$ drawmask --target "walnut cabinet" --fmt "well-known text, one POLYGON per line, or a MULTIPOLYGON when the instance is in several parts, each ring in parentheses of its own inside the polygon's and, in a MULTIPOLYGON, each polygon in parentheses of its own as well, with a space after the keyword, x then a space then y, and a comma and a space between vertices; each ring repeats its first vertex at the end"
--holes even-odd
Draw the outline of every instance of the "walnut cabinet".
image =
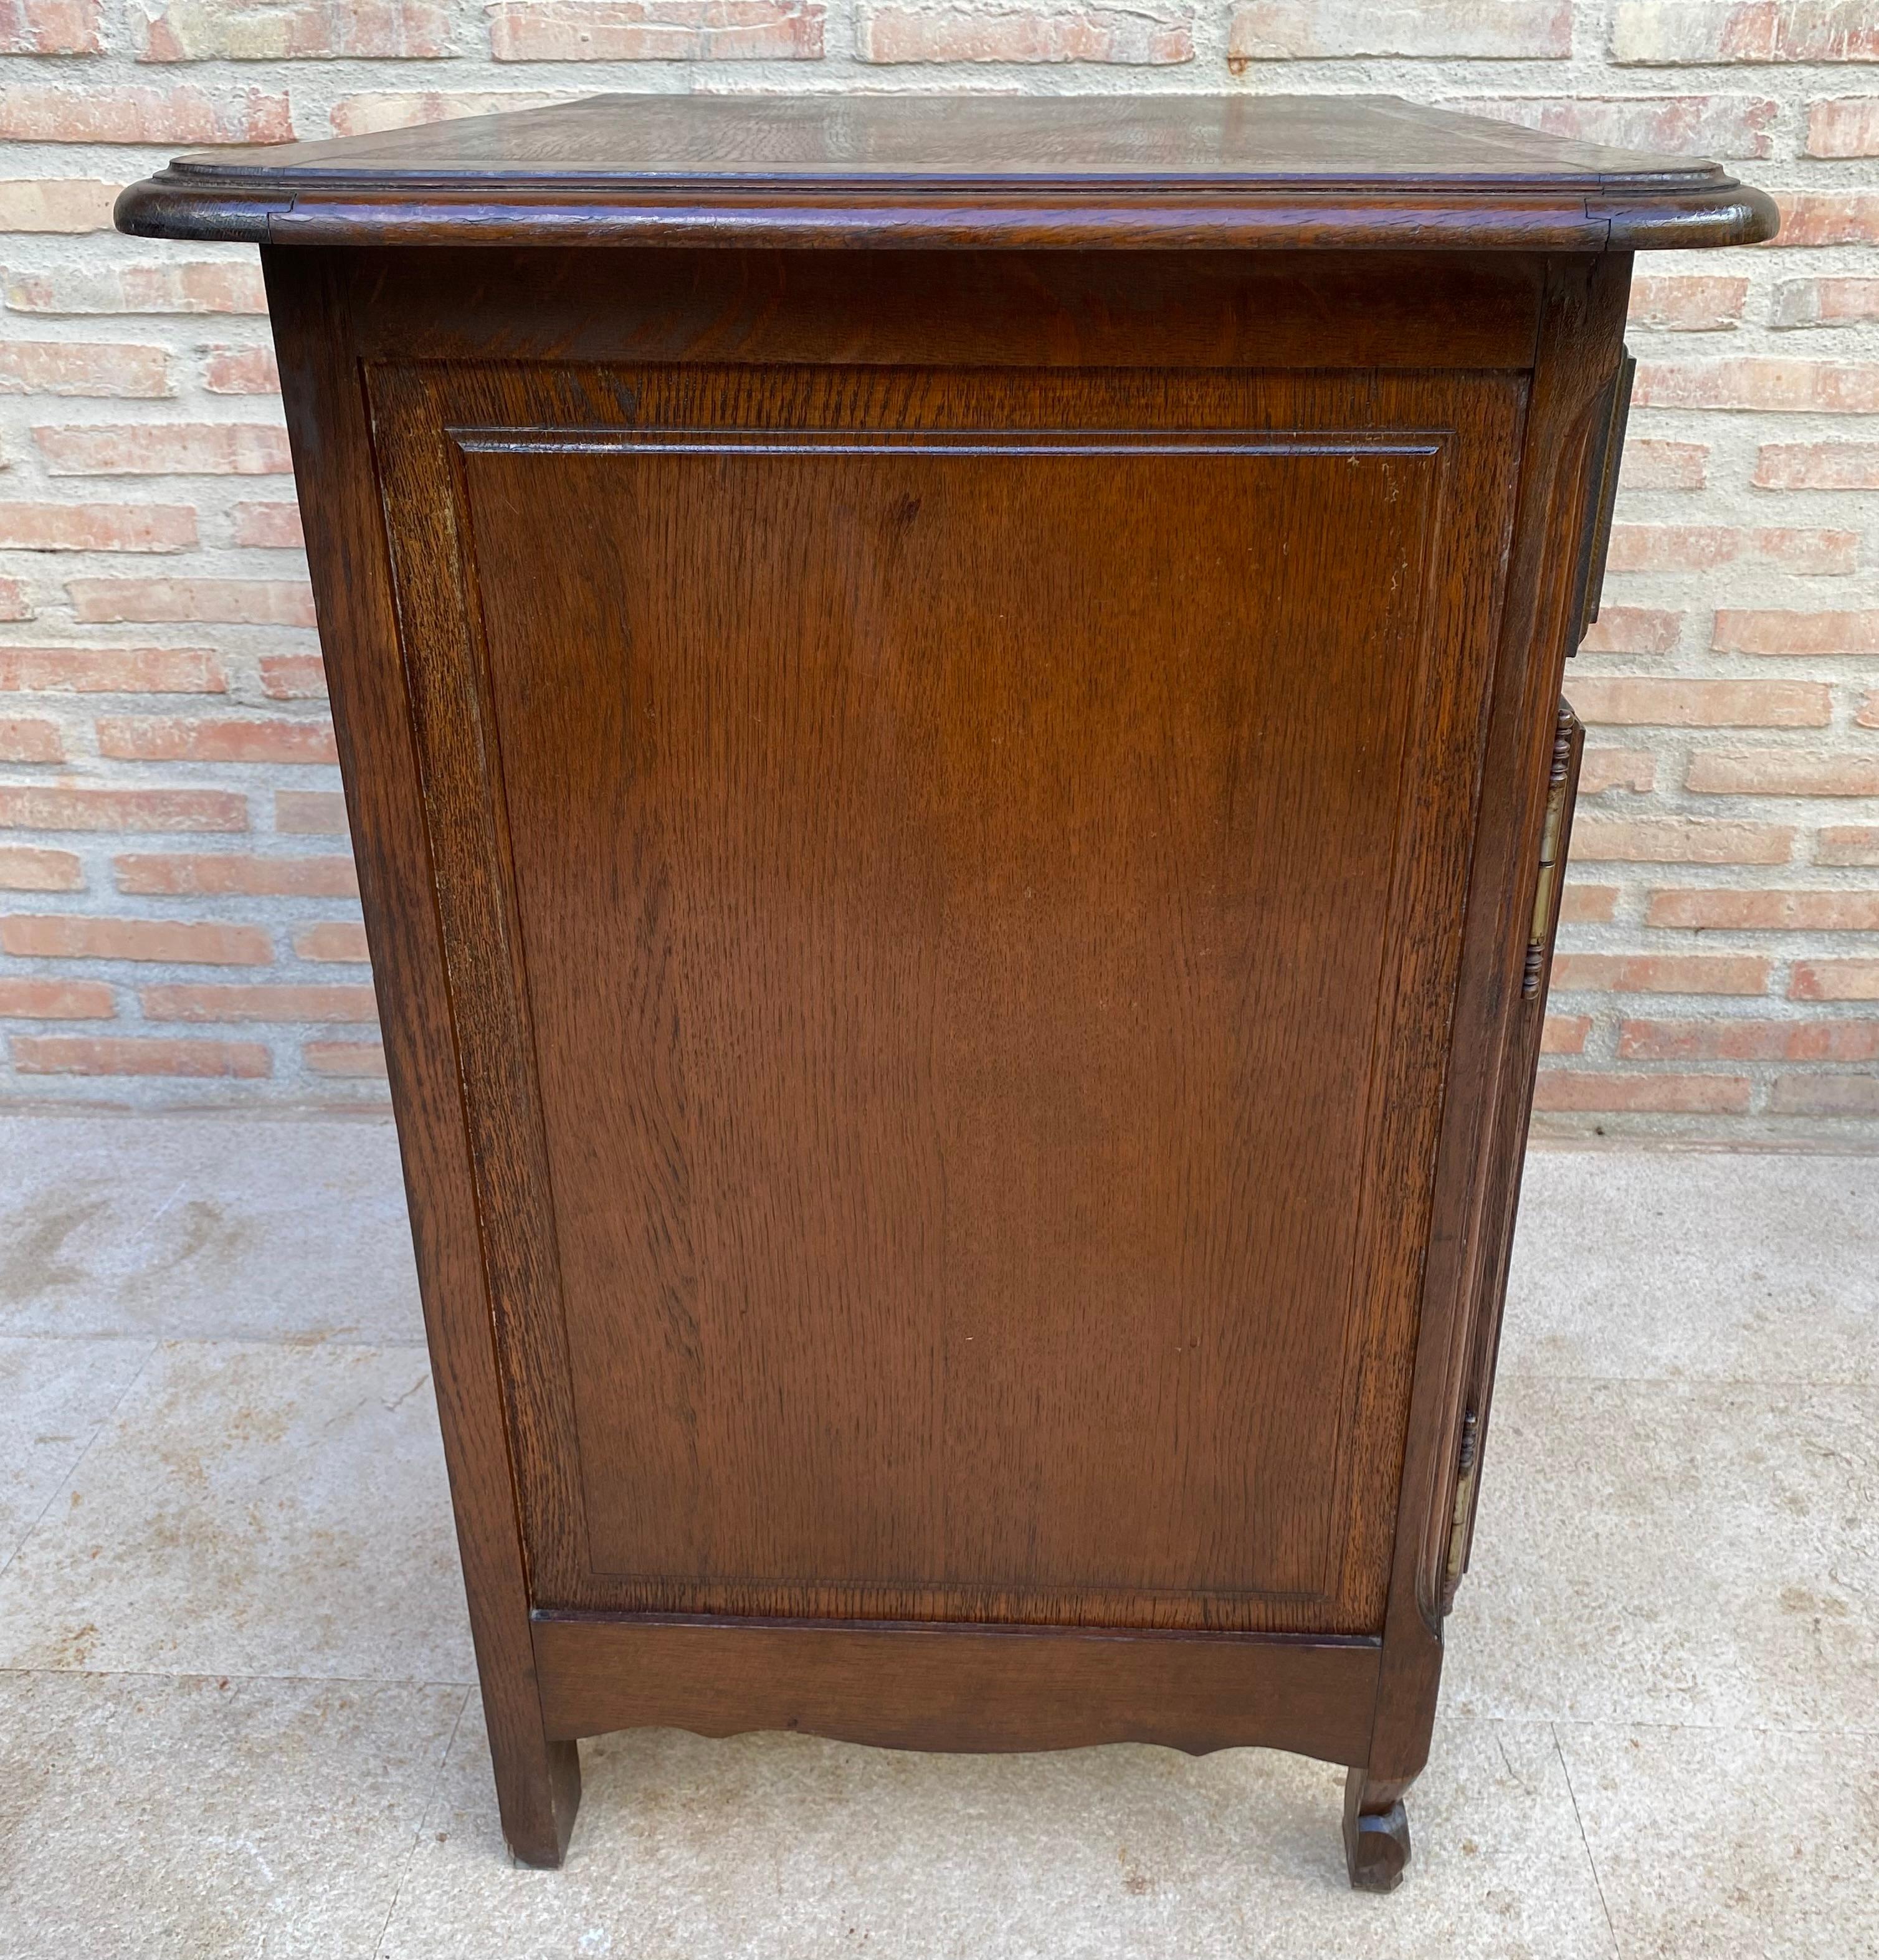
POLYGON ((1036 1749, 1118 1740, 1288 1748, 1350 1767, 1343 1830, 1353 1882, 1386 1888, 1408 1856, 1402 1796, 1426 1758, 1448 1602, 1466 1561, 1578 746, 1560 676, 1594 608, 1627 389, 1621 336, 1632 253, 1766 236, 1772 208, 1711 165, 1603 151, 1391 100, 619 98, 344 141, 183 159, 121 202, 126 230, 262 246, 354 838, 503 1820, 520 1857, 558 1862, 579 1798, 578 1737, 639 1725, 790 1729, 918 1749, 1036 1749))

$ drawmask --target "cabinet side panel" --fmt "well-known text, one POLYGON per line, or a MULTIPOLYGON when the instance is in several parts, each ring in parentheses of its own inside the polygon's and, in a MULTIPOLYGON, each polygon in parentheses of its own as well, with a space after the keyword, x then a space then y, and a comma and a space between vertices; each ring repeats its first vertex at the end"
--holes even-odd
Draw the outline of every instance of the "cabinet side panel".
POLYGON ((431 797, 466 862, 441 883, 462 1016, 491 1055, 466 1064, 542 1153, 485 1196, 542 1605, 666 1611, 1374 1631, 1380 1624, 1470 835, 1476 756, 1523 390, 1510 377, 973 377, 507 368, 375 378, 390 527, 429 540, 399 576, 413 683, 450 724, 421 733, 431 797))

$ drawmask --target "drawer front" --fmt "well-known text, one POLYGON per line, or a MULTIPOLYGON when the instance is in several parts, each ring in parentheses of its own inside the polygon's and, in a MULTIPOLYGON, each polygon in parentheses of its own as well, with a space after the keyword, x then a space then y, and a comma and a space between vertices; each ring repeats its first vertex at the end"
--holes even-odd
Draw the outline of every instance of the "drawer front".
POLYGON ((1521 377, 379 364, 367 371, 374 434, 536 1602, 544 1607, 1374 1632, 1381 1625, 1483 728, 1523 404, 1521 377))

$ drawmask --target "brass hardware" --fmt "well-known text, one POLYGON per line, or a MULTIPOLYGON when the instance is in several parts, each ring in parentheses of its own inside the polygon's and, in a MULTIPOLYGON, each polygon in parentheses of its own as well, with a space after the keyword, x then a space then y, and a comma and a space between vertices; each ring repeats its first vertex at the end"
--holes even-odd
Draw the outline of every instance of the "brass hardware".
POLYGON ((1534 1000, 1539 994, 1553 926, 1563 852, 1564 832, 1571 784, 1573 746, 1577 721, 1570 707, 1562 700, 1559 707, 1541 843, 1536 895, 1522 977, 1522 999, 1534 1000))
POLYGON ((1445 1573, 1444 1611, 1450 1605, 1464 1570, 1469 1522, 1471 1516, 1477 1462, 1478 1418, 1476 1410, 1470 1408, 1464 1417, 1458 1464, 1458 1478, 1445 1573))

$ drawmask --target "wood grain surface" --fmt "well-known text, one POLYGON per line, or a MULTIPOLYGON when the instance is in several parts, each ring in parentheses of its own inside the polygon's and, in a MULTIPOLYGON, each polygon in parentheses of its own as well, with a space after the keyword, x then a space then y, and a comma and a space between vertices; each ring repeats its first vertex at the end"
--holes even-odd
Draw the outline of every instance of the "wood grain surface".
POLYGON ((602 96, 577 103, 323 142, 196 153, 123 194, 116 208, 119 228, 139 234, 305 243, 607 243, 874 247, 898 239, 936 246, 1401 246, 1581 250, 1750 242, 1773 232, 1774 205, 1709 161, 1607 148, 1385 97, 723 97, 602 96))
POLYGON ((288 250, 266 256, 506 1831, 520 1857, 555 1862, 579 1792, 572 1737, 623 1723, 799 1726, 914 1747, 1041 1747, 1126 1736, 1203 1748, 1258 1741, 1350 1764, 1354 1841, 1400 1850, 1397 1806, 1429 1750, 1462 1435, 1481 1437, 1541 1000, 1522 1000, 1563 664, 1584 610, 1629 263, 1623 256, 989 254, 288 250))

